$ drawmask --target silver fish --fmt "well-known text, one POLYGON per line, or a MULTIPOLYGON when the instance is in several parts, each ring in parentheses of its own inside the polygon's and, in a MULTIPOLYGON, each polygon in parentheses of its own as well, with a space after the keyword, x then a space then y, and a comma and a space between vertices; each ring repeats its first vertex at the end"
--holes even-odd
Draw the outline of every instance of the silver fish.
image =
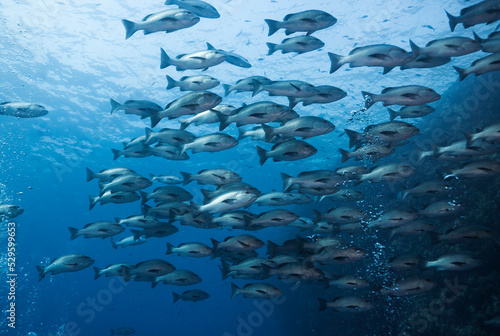
POLYGON ((232 85, 224 84, 222 85, 225 91, 225 96, 228 96, 232 91, 241 92, 253 92, 257 83, 264 85, 269 84, 273 81, 265 77, 261 76, 253 76, 247 78, 241 79, 236 82, 236 84, 232 85))
POLYGON ((98 222, 90 223, 86 225, 81 229, 77 229, 72 227, 68 227, 71 234, 71 240, 73 240, 80 236, 84 236, 84 238, 100 238, 104 239, 119 234, 125 230, 125 228, 115 222, 103 221, 98 222))
POLYGON ((124 248, 130 246, 138 245, 146 243, 147 239, 143 236, 139 237, 137 241, 134 236, 128 236, 130 237, 125 237, 119 240, 120 241, 115 241, 111 238, 112 247, 117 250, 119 246, 120 247, 124 248))
POLYGON ((195 139, 193 142, 183 145, 180 153, 181 155, 188 150, 192 150, 192 154, 203 152, 217 152, 229 149, 234 147, 238 144, 238 140, 231 136, 223 133, 215 133, 207 135, 201 136, 195 139))
POLYGON ((5 204, 0 204, 0 219, 3 220, 10 220, 17 217, 21 215, 24 211, 25 210, 20 207, 15 205, 5 204))
POLYGON ((213 222, 217 224, 222 227, 230 227, 234 229, 243 229, 247 228, 250 223, 250 220, 256 216, 248 211, 240 210, 236 210, 223 213, 218 217, 213 219, 213 222))
POLYGON ((381 290, 381 295, 400 296, 410 296, 419 294, 425 292, 430 291, 438 285, 434 281, 427 279, 415 277, 410 278, 397 280, 395 284, 387 288, 381 290))
POLYGON ((415 255, 407 254, 405 255, 397 256, 389 260, 389 261, 386 265, 386 267, 394 271, 400 272, 412 270, 421 268, 424 266, 425 260, 419 255, 415 255))
POLYGON ((476 4, 462 9, 459 16, 454 16, 450 14, 446 11, 449 20, 449 24, 452 32, 453 32, 457 24, 462 23, 464 28, 468 28, 478 24, 484 23, 489 24, 494 22, 500 19, 500 3, 495 0, 485 0, 476 4))
POLYGON ((163 284, 167 285, 186 286, 190 286, 202 282, 202 279, 198 275, 191 271, 187 270, 174 270, 173 272, 154 278, 151 287, 154 288, 158 283, 163 282, 163 284))
POLYGON ((453 178, 474 178, 489 177, 494 176, 500 173, 500 162, 488 160, 482 160, 480 161, 472 162, 465 165, 461 168, 448 170, 448 175, 443 179, 446 180, 453 178))
POLYGON ((159 259, 151 259, 137 264, 132 268, 126 266, 122 266, 122 273, 125 281, 127 282, 133 279, 137 280, 154 281, 155 278, 175 271, 175 267, 171 264, 163 260, 159 259))
POLYGON ((156 103, 146 100, 128 100, 121 104, 114 100, 110 98, 111 108, 111 114, 112 114, 120 110, 124 110, 126 114, 133 114, 141 116, 141 118, 145 118, 149 117, 154 114, 164 109, 156 103))
POLYGON ((429 217, 438 217, 451 215, 455 213, 456 211, 460 210, 461 205, 452 200, 443 200, 439 201, 429 204, 425 209, 418 211, 419 215, 429 217))
POLYGON ((193 76, 184 76, 178 81, 167 75, 166 77, 169 85, 165 88, 168 90, 178 87, 180 88, 180 91, 198 91, 209 90, 219 85, 220 83, 218 80, 210 76, 205 75, 193 76))
POLYGON ((176 5, 180 8, 182 8, 190 11, 199 17, 215 19, 220 17, 220 15, 216 9, 212 6, 204 1, 196 0, 166 0, 164 4, 167 5, 176 5))
POLYGON ((154 217, 141 215, 132 215, 134 216, 130 216, 125 219, 121 219, 115 216, 115 220, 117 224, 133 227, 135 227, 144 228, 149 226, 153 226, 159 223, 158 219, 154 217))
POLYGON ((495 235, 495 232, 489 228, 483 226, 475 225, 468 225, 457 228, 449 230, 445 234, 441 235, 436 234, 432 236, 434 245, 438 243, 443 242, 451 244, 458 243, 469 243, 469 244, 483 241, 492 239, 495 235))
POLYGON ((320 305, 319 310, 320 311, 326 310, 328 308, 332 308, 336 311, 340 312, 355 313, 360 313, 372 310, 375 308, 375 305, 371 302, 361 298, 353 296, 347 297, 340 297, 331 302, 329 302, 323 299, 319 298, 318 299, 320 305))
POLYGON ((149 128, 145 128, 146 135, 146 139, 145 143, 149 145, 153 144, 157 142, 163 144, 168 144, 173 146, 180 147, 185 144, 193 142, 197 137, 189 132, 184 130, 180 130, 170 129, 166 128, 162 129, 156 133, 149 128))
POLYGON ((311 145, 301 140, 289 140, 283 143, 274 145, 269 152, 258 146, 257 147, 257 152, 259 156, 261 166, 266 162, 268 158, 273 158, 273 162, 286 161, 294 161, 303 159, 311 156, 317 153, 317 149, 311 145))
POLYGON ((473 32, 475 40, 480 46, 483 52, 492 53, 499 53, 500 51, 500 39, 498 34, 495 34, 496 32, 490 34, 487 39, 483 39, 478 36, 475 32, 473 32))
POLYGON ((295 220, 300 219, 298 215, 290 211, 282 209, 275 209, 262 213, 258 215, 254 218, 250 220, 250 227, 254 226, 257 227, 265 227, 284 226, 289 224, 295 221, 295 220))
POLYGON ((168 223, 163 223, 161 222, 155 225, 147 227, 142 230, 131 230, 135 241, 140 241, 142 237, 147 238, 154 237, 159 238, 163 238, 169 236, 178 232, 178 228, 168 223))
POLYGON ((388 109, 390 117, 391 122, 392 121, 399 116, 401 119, 412 118, 416 118, 425 116, 435 111, 436 110, 432 107, 428 105, 420 105, 418 106, 406 106, 397 111, 390 109, 388 109))
POLYGON ((370 172, 362 174, 356 181, 356 185, 361 183, 365 181, 380 182, 385 181, 390 182, 406 178, 412 175, 416 172, 416 169, 410 165, 406 164, 386 164, 373 168, 370 172))
POLYGON ((181 294, 176 294, 178 293, 173 292, 173 301, 174 303, 180 300, 185 301, 189 301, 196 302, 204 300, 209 298, 211 296, 205 292, 204 291, 195 289, 196 290, 188 290, 181 294))
POLYGON ((42 106, 38 104, 28 103, 1 102, 0 105, 0 115, 12 116, 18 118, 30 118, 41 117, 47 115, 48 111, 42 106))
POLYGON ((303 140, 313 137, 327 134, 335 130, 335 126, 329 121, 319 117, 313 116, 302 116, 288 121, 279 127, 273 128, 267 125, 262 125, 264 131, 266 135, 266 140, 270 141, 274 136, 279 135, 286 137, 302 137, 303 140))
POLYGON ((133 192, 125 191, 120 191, 113 193, 108 191, 103 194, 99 196, 95 196, 89 195, 89 210, 92 210, 98 202, 102 205, 109 203, 113 203, 118 204, 128 203, 136 201, 140 199, 140 197, 137 193, 133 192))
POLYGON ((336 192, 328 195, 321 196, 318 201, 319 202, 320 202, 325 199, 329 199, 331 201, 341 201, 350 202, 364 200, 365 196, 362 192, 352 189, 341 189, 336 192))
POLYGON ((288 192, 292 190, 297 189, 297 187, 308 188, 314 188, 321 187, 327 189, 335 189, 339 186, 343 185, 346 181, 345 178, 332 171, 328 170, 317 170, 311 171, 301 172, 297 177, 293 177, 283 173, 280 174, 283 182, 283 188, 284 192, 288 192))
POLYGON ((326 104, 334 102, 342 99, 347 96, 346 92, 336 87, 327 85, 315 86, 318 91, 315 95, 308 97, 289 97, 290 108, 295 107, 298 103, 302 102, 303 106, 307 106, 313 104, 326 104))
POLYGON ((251 64, 250 63, 247 59, 242 56, 235 53, 226 51, 219 49, 217 49, 207 42, 206 44, 208 50, 215 50, 226 56, 226 62, 239 67, 244 68, 251 68, 251 64))
POLYGON ((106 183, 99 181, 98 185, 100 189, 100 196, 107 192, 115 193, 119 191, 125 191, 132 192, 141 190, 147 188, 152 185, 152 182, 148 179, 142 176, 135 174, 129 175, 123 175, 116 178, 110 182, 106 183))
POLYGON ((403 189, 401 196, 401 199, 405 199, 409 195, 422 197, 426 197, 431 196, 443 194, 448 192, 451 190, 451 186, 445 182, 439 181, 429 181, 418 184, 414 188, 409 189, 402 187, 403 189))
POLYGON ((267 55, 271 55, 280 49, 283 54, 295 52, 298 54, 301 54, 322 48, 325 44, 320 40, 312 36, 296 36, 298 37, 287 38, 282 40, 280 44, 266 43, 269 49, 269 51, 267 55))
POLYGON ((181 125, 180 129, 183 130, 192 124, 198 126, 202 124, 209 124, 216 123, 220 122, 219 115, 222 114, 228 116, 235 114, 237 109, 230 105, 219 105, 211 109, 200 113, 192 117, 180 120, 181 125))
POLYGON ((200 19, 198 16, 187 10, 181 9, 171 9, 148 15, 139 23, 134 22, 127 20, 121 20, 126 30, 126 39, 130 38, 134 33, 140 30, 143 30, 145 35, 157 32, 164 31, 168 33, 191 27, 198 23, 200 19))
POLYGON ((278 21, 267 19, 265 21, 269 27, 268 37, 272 35, 279 29, 285 29, 285 34, 289 35, 296 32, 307 32, 306 36, 310 35, 316 31, 327 28, 333 25, 337 22, 337 19, 330 14, 319 10, 307 10, 302 12, 287 14, 282 21, 278 21))
POLYGON ((492 142, 500 142, 500 123, 487 126, 480 131, 476 133, 465 132, 466 142, 466 147, 471 147, 473 143, 479 140, 487 141, 492 142))
POLYGON ((352 152, 347 151, 339 148, 339 151, 342 157, 341 162, 343 163, 347 161, 352 158, 355 158, 356 161, 367 160, 371 160, 375 163, 380 159, 385 157, 395 152, 395 148, 382 145, 378 144, 368 144, 359 148, 352 152))
POLYGON ((241 288, 237 287, 234 283, 231 283, 231 288, 232 292, 231 297, 232 299, 238 295, 242 295, 246 298, 263 299, 270 299, 278 297, 284 294, 278 289, 271 284, 263 283, 248 284, 241 288))
POLYGON ((254 96, 260 92, 265 91, 269 92, 269 96, 277 96, 296 97, 301 98, 314 96, 320 92, 311 84, 302 81, 296 80, 286 80, 284 81, 273 81, 268 84, 263 84, 259 82, 255 82, 254 86, 254 90, 252 96, 254 96))
POLYGON ((454 66, 454 70, 455 69, 459 75, 459 81, 463 81, 468 75, 473 74, 476 76, 478 76, 486 73, 500 70, 500 53, 495 53, 474 61, 469 68, 465 69, 458 67, 454 66))
POLYGON ((399 68, 402 70, 412 69, 431 68, 438 67, 446 64, 452 61, 450 57, 435 57, 424 55, 423 55, 411 61, 406 63, 399 68))
POLYGON ((219 256, 223 251, 234 252, 240 252, 253 251, 260 248, 265 245, 263 241, 251 235, 245 234, 235 236, 227 237, 223 242, 219 242, 215 239, 211 239, 213 246, 213 257, 219 256))
POLYGON ((419 215, 416 211, 399 209, 390 210, 385 212, 376 219, 369 224, 369 227, 374 228, 384 228, 382 229, 399 227, 403 225, 407 224, 417 219, 419 215))
POLYGON ((357 48, 356 48, 351 51, 348 56, 342 56, 330 52, 328 53, 331 63, 330 74, 336 71, 345 64, 349 64, 350 68, 366 66, 375 67, 375 66, 384 68, 383 74, 386 74, 391 71, 394 67, 403 65, 412 60, 411 55, 403 49, 393 45, 385 44, 376 44, 357 48))
POLYGON ((257 198, 257 195, 249 191, 233 191, 220 195, 210 200, 210 202, 204 205, 200 205, 193 202, 191 202, 191 207, 197 212, 204 212, 215 213, 228 211, 233 210, 251 205, 257 198))
POLYGON ((367 219, 368 215, 363 211, 357 208, 353 207, 341 207, 329 209, 327 213, 321 213, 313 208, 314 216, 314 221, 317 223, 323 220, 331 223, 344 224, 355 223, 367 219))
POLYGON ((99 267, 94 267, 95 277, 94 275, 94 280, 98 279, 100 276, 105 275, 106 277, 115 276, 123 276, 122 270, 122 266, 124 266, 128 268, 134 268, 135 266, 130 264, 120 263, 118 264, 112 264, 107 266, 103 269, 97 268, 99 267))
POLYGON ((158 175, 150 174, 150 179, 152 182, 157 181, 162 183, 171 185, 180 184, 183 182, 183 179, 179 177, 175 176, 167 175, 158 175))
POLYGON ((220 52, 216 50, 209 50, 201 51, 190 54, 183 54, 179 55, 175 58, 170 58, 166 52, 161 48, 161 60, 160 69, 166 68, 170 66, 175 66, 177 71, 200 69, 206 70, 210 67, 212 67, 220 64, 226 60, 226 56, 220 52))
POLYGON ((178 247, 175 247, 169 243, 167 243, 167 249, 166 254, 168 255, 174 253, 180 256, 198 258, 206 257, 211 255, 213 251, 210 247, 202 243, 194 242, 181 243, 178 247))
POLYGON ((443 255, 436 260, 426 262, 426 268, 435 268, 442 271, 465 271, 479 266, 482 262, 477 258, 469 254, 453 253, 443 255))
POLYGON ((179 202, 190 201, 193 197, 191 193, 180 187, 174 186, 166 186, 160 187, 155 189, 152 193, 140 192, 142 199, 142 203, 140 204, 144 204, 152 199, 156 202, 171 202, 175 201, 179 202))
POLYGON ((136 172, 128 168, 113 168, 101 170, 99 173, 94 173, 93 171, 86 167, 87 182, 92 180, 96 178, 103 182, 110 182, 120 176, 136 174, 136 172))
POLYGON ((382 90, 381 94, 377 95, 368 92, 362 91, 362 95, 365 99, 365 108, 369 108, 377 102, 382 101, 384 106, 397 105, 418 106, 439 100, 441 96, 431 89, 420 85, 406 85, 408 86, 394 87, 389 87, 382 90))
POLYGON ((193 181, 197 181, 201 185, 212 185, 221 186, 233 183, 242 181, 242 177, 236 173, 232 171, 225 169, 220 168, 218 169, 205 169, 200 171, 196 174, 192 174, 184 172, 180 172, 184 179, 183 185, 187 185, 193 181))
POLYGON ((353 147, 363 140, 371 142, 377 142, 392 143, 405 140, 419 133, 419 129, 413 125, 402 121, 391 121, 383 123, 367 126, 362 134, 361 133, 347 129, 345 131, 349 138, 349 147, 353 147))
POLYGON ((65 255, 52 260, 48 266, 43 266, 37 265, 36 267, 39 273, 39 281, 41 281, 46 275, 50 273, 53 275, 64 273, 79 271, 91 266, 95 261, 90 257, 78 254, 68 254, 70 255, 65 255))
POLYGON ((399 237, 404 236, 413 236, 417 235, 426 234, 426 233, 431 234, 436 232, 436 227, 432 224, 425 221, 421 221, 417 220, 403 225, 392 230, 390 236, 390 240, 397 236, 399 237))
POLYGON ((475 41, 469 38, 461 37, 450 37, 431 41, 423 48, 417 46, 414 42, 410 40, 410 43, 412 51, 412 56, 417 59, 423 56, 440 57, 448 58, 449 57, 457 57, 466 55, 480 50, 481 46, 475 41))

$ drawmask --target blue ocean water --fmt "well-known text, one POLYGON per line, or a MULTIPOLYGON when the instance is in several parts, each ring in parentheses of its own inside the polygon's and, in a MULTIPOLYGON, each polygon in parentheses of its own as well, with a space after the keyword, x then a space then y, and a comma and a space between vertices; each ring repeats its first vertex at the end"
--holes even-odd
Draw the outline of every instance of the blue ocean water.
MULTIPOLYGON (((245 232, 216 229, 204 230, 178 225, 179 232, 166 238, 150 238, 146 244, 113 250, 108 240, 78 238, 70 242, 69 226, 79 228, 88 223, 140 214, 140 202, 119 205, 109 204, 88 210, 88 195, 98 194, 97 182, 84 179, 86 166, 94 171, 114 167, 128 167, 143 175, 180 175, 180 171, 195 173, 206 168, 226 168, 239 173, 244 181, 265 192, 282 191, 281 172, 294 176, 305 170, 341 168, 339 149, 349 147, 344 128, 362 130, 368 125, 390 120, 386 109, 380 104, 353 116, 365 106, 360 91, 380 92, 383 88, 410 84, 430 86, 443 97, 432 105, 437 112, 423 118, 408 121, 418 127, 421 133, 390 156, 374 164, 366 160, 360 163, 369 167, 392 162, 410 162, 418 172, 402 183, 407 186, 442 177, 446 169, 461 166, 463 162, 416 161, 417 146, 429 150, 432 144, 445 145, 463 138, 463 133, 498 122, 498 72, 460 82, 452 66, 466 67, 487 53, 479 52, 454 59, 450 64, 430 69, 393 70, 385 76, 380 68, 343 68, 331 75, 327 51, 345 55, 355 47, 385 42, 410 50, 408 39, 422 46, 431 40, 452 36, 472 37, 472 30, 460 26, 451 34, 445 11, 456 14, 471 1, 337 1, 210 1, 222 16, 217 20, 203 19, 193 27, 168 34, 158 33, 144 36, 140 31, 126 41, 121 19, 137 20, 166 8, 161 1, 2 1, 0 7, 2 30, 0 100, 41 103, 50 113, 42 118, 18 119, 0 115, 1 203, 20 205, 25 211, 16 221, 17 262, 16 329, 12 329, 2 315, 1 333, 16 335, 110 335, 110 329, 133 327, 139 335, 346 335, 404 335, 471 335, 495 335, 495 330, 483 323, 500 313, 498 278, 495 250, 488 246, 467 248, 488 255, 482 268, 465 273, 424 273, 438 283, 438 289, 417 297, 376 299, 376 308, 368 313, 350 314, 318 311, 318 297, 333 299, 350 293, 334 289, 325 290, 322 283, 293 283, 271 278, 266 281, 283 290, 283 297, 273 302, 231 297, 231 279, 221 280, 218 259, 191 259, 165 254, 167 241, 175 246, 186 241, 198 241, 210 245, 210 238, 221 240, 228 236, 245 232), (308 140, 319 152, 308 159, 291 162, 267 162, 261 168, 255 145, 271 146, 245 138, 234 148, 222 152, 192 154, 190 161, 171 161, 153 156, 141 159, 119 157, 115 162, 110 148, 121 149, 122 143, 143 134, 150 121, 120 112, 111 115, 109 100, 149 99, 163 106, 184 94, 176 88, 167 92, 165 74, 176 78, 203 73, 199 71, 178 72, 173 68, 160 70, 160 47, 173 55, 205 50, 207 41, 217 48, 238 53, 251 61, 250 70, 225 63, 203 72, 228 85, 248 76, 259 75, 275 80, 299 79, 315 85, 334 85, 347 92, 347 97, 335 103, 295 108, 299 114, 320 116, 336 124, 335 132, 308 140), (135 263, 159 257, 182 269, 190 269, 202 277, 203 283, 187 288, 161 285, 151 290, 149 282, 125 282, 113 277, 94 280, 92 268, 38 280, 36 265, 48 265, 54 258, 73 252, 92 256, 98 268, 120 262, 135 263), (285 37, 283 30, 268 38, 264 19, 281 20, 286 14, 318 8, 334 15, 339 20, 333 27, 313 33, 326 44, 322 49, 301 55, 267 54, 266 42, 278 43, 285 37), (446 286, 446 281, 457 281, 467 288, 466 293, 426 320, 421 317, 446 286), (172 293, 194 288, 205 290, 211 298, 196 303, 172 301, 172 293)), ((351 265, 332 267, 332 273, 361 275, 382 286, 399 277, 382 267, 387 260, 397 255, 412 252, 432 258, 449 251, 443 245, 434 249, 424 237, 388 244, 387 233, 363 230, 352 235, 342 233, 342 238, 370 252, 366 259, 351 265)), ((498 222, 498 178, 454 181, 450 197, 464 206, 461 214, 438 223, 440 233, 460 223, 477 223, 494 229, 498 222)), ((390 183, 364 183, 355 188, 366 195, 365 200, 353 203, 374 217, 396 207, 424 208, 425 200, 397 200, 401 187, 390 183)), ((286 97, 268 97, 264 92, 252 98, 250 93, 232 93, 226 97, 220 85, 211 91, 224 97, 223 103, 238 106, 264 100, 288 104, 286 97)), ((314 233, 279 227, 254 232, 261 240, 281 243, 298 235, 309 236, 314 233)), ((312 209, 325 211, 348 203, 326 202, 285 207, 302 216, 313 218, 312 209)), ((186 129, 197 136, 218 131, 217 125, 203 125, 186 129)), ((7 237, 5 221, 2 225, 2 275, 7 273, 5 255, 7 237)), ((484 38, 495 29, 496 24, 475 26, 473 30, 484 38)), ((201 203, 200 186, 193 182, 185 187, 201 203)), ((155 130, 165 127, 179 128, 178 120, 163 120, 155 130)), ((0 297, 7 310, 7 285, 2 281, 0 297)), ((259 213, 273 208, 251 205, 250 212, 259 213)), ((237 127, 231 126, 225 132, 237 137, 237 127)), ((234 280, 240 286, 250 281, 234 280)), ((148 191, 161 185, 156 182, 148 191)))

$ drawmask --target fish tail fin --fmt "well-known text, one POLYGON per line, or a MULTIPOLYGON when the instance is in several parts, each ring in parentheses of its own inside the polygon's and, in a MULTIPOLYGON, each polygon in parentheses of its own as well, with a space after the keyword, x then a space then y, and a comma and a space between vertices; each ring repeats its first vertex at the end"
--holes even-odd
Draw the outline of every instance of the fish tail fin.
POLYGON ((113 154, 113 160, 117 160, 121 155, 121 151, 117 149, 111 149, 111 150, 113 154))
POLYGON ((94 266, 93 268, 95 273, 94 278, 94 280, 98 279, 102 274, 101 272, 101 268, 100 270, 99 268, 94 266))
POLYGON ((156 133, 150 128, 145 128, 145 134, 146 138, 144 142, 144 143, 149 145, 153 142, 151 138, 156 133))
POLYGON ((178 294, 174 292, 172 293, 173 295, 173 303, 175 303, 179 300, 181 299, 181 295, 178 294))
POLYGON ((409 193, 409 189, 405 187, 402 185, 400 185, 400 187, 402 190, 400 193, 400 197, 398 197, 398 199, 400 198, 400 200, 404 200, 407 196, 409 193))
POLYGON ((185 172, 180 172, 181 176, 182 174, 183 180, 183 186, 184 186, 192 182, 193 181, 192 178, 192 174, 185 172))
POLYGON ((327 309, 327 301, 321 298, 318 298, 319 306, 319 311, 323 311, 327 309))
POLYGON ((278 45, 273 43, 269 43, 269 42, 265 44, 268 46, 269 50, 267 56, 271 55, 278 50, 278 45))
POLYGON ((141 210, 141 214, 144 216, 148 216, 151 209, 151 207, 146 204, 147 205, 143 205, 141 210))
POLYGON ((227 97, 232 90, 233 90, 231 85, 226 84, 222 84, 222 86, 225 92, 225 96, 227 97))
POLYGON ((180 121, 180 128, 179 128, 181 131, 186 129, 190 124, 190 122, 186 121, 180 121))
POLYGON ((421 52, 421 48, 416 45, 412 40, 409 40, 410 46, 412 51, 412 55, 414 59, 416 59, 420 56, 421 52))
POLYGON ((151 283, 151 288, 155 288, 158 284, 160 282, 156 280, 156 277, 155 280, 154 279, 151 283))
POLYGON ((261 124, 262 128, 265 134, 265 141, 268 142, 275 136, 274 132, 274 128, 265 124, 261 124))
POLYGON ((117 249, 118 248, 117 244, 113 239, 112 237, 111 240, 110 239, 112 246, 113 249, 117 249))
POLYGON ((142 232, 139 230, 131 230, 132 233, 134 238, 134 241, 138 241, 139 240, 141 235, 142 235, 142 232))
POLYGON ((459 75, 459 81, 463 81, 468 75, 466 72, 466 69, 461 68, 456 66, 453 66, 453 67, 457 72, 459 75))
POLYGON ((87 182, 88 182, 94 179, 95 177, 96 179, 95 173, 93 172, 88 168, 86 168, 86 176, 87 182))
POLYGON ((167 242, 167 248, 166 255, 169 255, 173 253, 173 248, 175 247, 171 244, 167 242))
POLYGON ((225 115, 221 113, 217 113, 217 116, 220 122, 219 129, 219 131, 222 131, 229 126, 230 123, 228 119, 229 119, 229 116, 225 115))
POLYGON ((121 20, 126 30, 126 39, 130 38, 137 30, 136 25, 137 24, 133 22, 128 20, 122 19, 124 20, 121 20))
POLYGON ((115 113, 117 111, 121 108, 121 104, 120 104, 116 101, 112 99, 110 99, 111 109, 111 114, 115 113))
POLYGON ((225 280, 228 276, 229 272, 231 271, 230 269, 230 265, 224 261, 222 259, 221 262, 221 266, 222 280, 225 280))
POLYGON ((267 24, 269 28, 269 31, 268 36, 270 36, 274 34, 275 32, 281 28, 281 22, 274 20, 269 19, 265 19, 265 21, 267 24))
POLYGON ((485 42, 486 40, 487 39, 483 39, 478 36, 474 31, 473 34, 475 41, 479 44, 481 44, 485 42))
POLYGON ((157 178, 154 174, 150 173, 150 179, 153 183, 157 178))
POLYGON ((69 230, 71 235, 70 240, 72 240, 76 239, 79 235, 79 230, 75 228, 71 227, 68 227, 68 231, 69 230))
POLYGON ((141 206, 147 203, 149 199, 149 194, 143 191, 140 191, 141 199, 141 206))
POLYGON ((200 211, 201 205, 191 201, 190 204, 190 205, 193 210, 193 215, 195 216, 201 213, 201 209, 200 211))
POLYGON ((344 64, 343 61, 343 56, 329 52, 328 55, 330 59, 331 63, 330 71, 329 72, 330 74, 336 71, 344 64))
POLYGON ((233 283, 231 283, 231 299, 232 299, 239 294, 239 292, 240 288, 238 287, 233 283))
POLYGON ((256 146, 258 155, 260 160, 260 166, 261 166, 266 162, 268 158, 267 153, 267 151, 262 148, 258 146, 256 146))
POLYGON ((45 271, 45 267, 38 265, 36 267, 39 273, 39 280, 37 281, 41 281, 44 278, 46 274, 45 271))
POLYGON ((292 109, 297 105, 299 101, 298 98, 292 97, 288 97, 289 103, 289 108, 292 109))
POLYGON ((473 144, 474 140, 474 133, 465 131, 464 134, 464 135, 466 139, 466 146, 467 148, 471 146, 473 144))
POLYGON ((166 88, 168 90, 175 88, 177 85, 177 81, 173 79, 173 78, 168 75, 166 75, 166 78, 168 82, 168 84, 166 88))
POLYGON ((447 16, 449 20, 449 25, 452 32, 453 32, 456 26, 459 22, 458 17, 456 17, 452 15, 445 10, 447 16))
POLYGON ((342 157, 341 162, 342 163, 343 163, 349 160, 350 158, 350 152, 346 151, 347 150, 341 149, 339 147, 339 151, 342 157))
POLYGON ((92 210, 95 206, 99 198, 100 197, 89 195, 89 210, 92 210))
POLYGON ((358 132, 347 129, 344 130, 349 139, 349 148, 351 148, 357 144, 361 139, 362 138, 362 134, 358 132))
POLYGON ((163 69, 171 65, 171 59, 164 50, 165 49, 161 48, 161 60, 160 69, 163 69))
POLYGON ((283 192, 288 192, 292 186, 293 184, 293 177, 289 175, 284 173, 280 173, 283 183, 283 192))
POLYGON ((211 237, 211 241, 213 245, 211 259, 213 259, 217 257, 218 255, 218 247, 220 243, 220 242, 212 238, 211 237))
POLYGON ((320 220, 321 222, 322 216, 321 212, 317 211, 319 210, 314 209, 312 210, 314 215, 313 221, 316 225, 320 220))
POLYGON ((150 117, 151 127, 152 128, 154 128, 161 120, 161 118, 158 113, 153 113, 148 117, 150 117))
POLYGON ((212 192, 212 191, 205 189, 200 189, 200 191, 202 194, 204 198, 203 203, 204 204, 208 203, 208 201, 209 201, 211 197, 210 196, 212 192))
POLYGON ((275 243, 269 240, 267 242, 267 253, 269 256, 269 258, 273 258, 275 257, 277 253, 278 245, 275 243))
POLYGON ((252 82, 254 88, 252 93, 252 97, 253 97, 262 91, 263 91, 263 84, 259 82, 254 80, 253 83, 252 82))
POLYGON ((389 115, 390 117, 390 121, 392 121, 398 116, 396 111, 392 110, 393 109, 388 108, 389 115))
POLYGON ((362 95, 365 100, 365 108, 368 109, 375 103, 374 98, 375 94, 370 93, 365 91, 361 91, 362 95))
POLYGON ((121 269, 121 273, 123 276, 125 282, 126 282, 130 281, 132 277, 130 273, 130 269, 128 267, 124 266, 122 266, 121 269))
POLYGON ((246 136, 246 131, 243 129, 238 127, 238 140, 242 140, 242 139, 246 138, 247 134, 246 136))

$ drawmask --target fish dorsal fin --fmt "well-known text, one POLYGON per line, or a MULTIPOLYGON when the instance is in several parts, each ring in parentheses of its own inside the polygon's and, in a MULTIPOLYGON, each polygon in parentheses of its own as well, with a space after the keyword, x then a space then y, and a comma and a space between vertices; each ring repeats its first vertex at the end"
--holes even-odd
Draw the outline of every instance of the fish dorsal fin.
POLYGON ((381 93, 383 94, 387 93, 395 88, 391 87, 388 87, 388 88, 383 89, 381 93))
POLYGON ((183 81, 189 78, 189 76, 185 76, 181 77, 179 81, 183 81))
POLYGON ((240 240, 237 241, 243 246, 246 247, 250 246, 249 245, 240 240))
POLYGON ((176 59, 179 59, 187 55, 188 54, 180 54, 176 56, 176 59))
POLYGON ((153 15, 154 14, 150 14, 146 16, 142 19, 143 22, 147 20, 147 19, 153 15))
POLYGON ((294 14, 288 14, 284 17, 283 21, 286 21, 291 18, 294 14))
POLYGON ((206 42, 207 48, 209 50, 215 50, 217 49, 213 47, 210 43, 206 42))

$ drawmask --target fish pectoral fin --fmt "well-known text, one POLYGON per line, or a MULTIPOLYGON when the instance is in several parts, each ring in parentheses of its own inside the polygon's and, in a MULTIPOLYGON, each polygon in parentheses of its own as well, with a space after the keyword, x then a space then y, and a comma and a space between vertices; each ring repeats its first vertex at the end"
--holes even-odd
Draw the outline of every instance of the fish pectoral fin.
POLYGON ((304 42, 298 42, 294 43, 302 47, 306 47, 308 44, 304 42))
POLYGON ((124 198, 124 196, 122 195, 114 195, 110 197, 110 198, 119 200, 124 198))
POLYGON ((278 202, 282 202, 285 200, 282 198, 271 198, 271 201, 278 202))
POLYGON ((129 187, 133 187, 134 185, 134 183, 130 182, 127 182, 123 183, 123 185, 129 187))
POLYGON ((268 295, 266 294, 268 293, 263 290, 257 290, 255 291, 261 294, 266 295, 268 295))
POLYGON ((398 134, 398 132, 392 131, 383 131, 379 133, 386 136, 390 136, 398 134))
POLYGON ((250 114, 249 116, 255 118, 262 119, 268 115, 265 113, 252 113, 254 114, 250 114))
POLYGON ((78 265, 78 263, 64 263, 64 265, 69 266, 70 266, 74 267, 78 265))
POLYGON ((463 267, 466 266, 466 263, 457 261, 453 262, 451 264, 459 267, 463 267))
POLYGON ((378 53, 374 53, 376 54, 370 54, 369 57, 384 61, 387 61, 391 59, 392 58, 387 55, 378 53))
POLYGON ((331 180, 327 178, 322 178, 324 179, 319 179, 315 180, 315 182, 322 183, 327 183, 331 180))
POLYGON ((238 243, 245 247, 249 247, 250 246, 242 241, 238 240, 238 243))
POLYGON ((317 21, 313 19, 309 18, 301 18, 300 21, 306 22, 312 24, 313 24, 317 23, 317 21))
POLYGON ((312 127, 302 127, 297 129, 294 131, 299 132, 309 132, 315 129, 312 127))
POLYGON ((206 59, 206 58, 199 56, 195 56, 190 58, 201 61, 205 61, 206 59))
POLYGON ((302 91, 300 88, 295 85, 291 83, 289 84, 299 92, 302 91))
POLYGON ((205 143, 204 146, 212 147, 216 147, 220 144, 217 142, 207 142, 209 143, 205 143))
POLYGON ((288 157, 294 157, 298 156, 298 152, 287 152, 283 154, 283 156, 288 157))
POLYGON ((414 100, 419 96, 418 94, 410 93, 404 93, 406 94, 402 94, 401 96, 414 100))
POLYGON ((227 199, 223 201, 222 202, 222 203, 229 204, 234 204, 238 201, 235 199, 227 199))
POLYGON ((226 180, 227 179, 223 176, 222 176, 215 174, 211 174, 214 176, 222 180, 226 180))
POLYGON ((446 44, 445 46, 450 49, 456 50, 460 49, 460 46, 452 44, 446 44))
POLYGON ((185 105, 182 107, 191 111, 196 111, 198 106, 200 105, 198 104, 187 104, 189 105, 185 105))

